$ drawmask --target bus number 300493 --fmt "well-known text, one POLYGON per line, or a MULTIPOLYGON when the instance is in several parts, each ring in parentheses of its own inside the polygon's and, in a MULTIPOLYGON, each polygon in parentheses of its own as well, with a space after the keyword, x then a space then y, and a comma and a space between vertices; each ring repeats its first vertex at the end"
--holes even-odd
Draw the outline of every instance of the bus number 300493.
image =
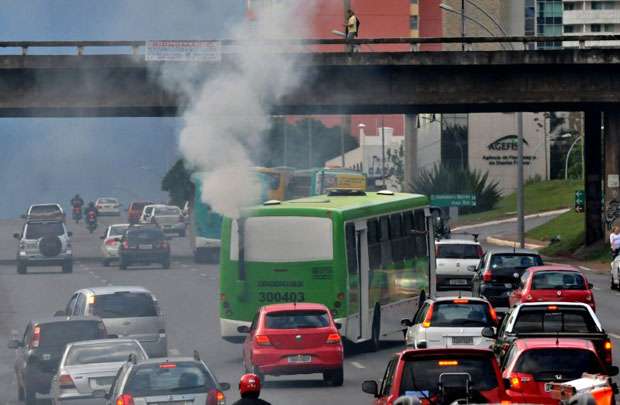
POLYGON ((277 302, 275 303, 284 302, 305 302, 305 297, 303 292, 286 292, 282 293, 278 292, 273 293, 271 292, 259 292, 259 302, 277 302))

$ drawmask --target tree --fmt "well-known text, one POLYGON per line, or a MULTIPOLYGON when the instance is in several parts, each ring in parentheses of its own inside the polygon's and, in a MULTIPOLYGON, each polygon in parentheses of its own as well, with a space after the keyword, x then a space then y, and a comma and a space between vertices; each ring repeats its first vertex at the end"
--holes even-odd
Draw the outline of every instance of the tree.
POLYGON ((193 184, 190 179, 191 173, 187 168, 183 159, 179 159, 170 169, 163 178, 161 184, 161 189, 169 194, 170 203, 178 206, 182 208, 186 201, 191 201, 193 193, 193 184))

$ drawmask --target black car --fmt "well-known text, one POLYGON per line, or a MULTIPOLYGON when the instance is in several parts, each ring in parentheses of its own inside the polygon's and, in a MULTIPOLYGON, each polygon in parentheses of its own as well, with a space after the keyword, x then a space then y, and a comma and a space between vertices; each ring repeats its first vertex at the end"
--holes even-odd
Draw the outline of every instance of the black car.
POLYGON ((107 337, 106 329, 101 319, 92 317, 55 317, 50 319, 33 320, 28 323, 22 339, 14 339, 10 341, 8 347, 16 350, 16 359, 14 368, 16 375, 19 399, 24 400, 26 405, 36 405, 36 393, 45 394, 49 393, 52 379, 55 374, 64 351, 66 344, 78 341, 98 339, 102 339, 107 337))
POLYGON ((471 269, 475 272, 472 282, 472 295, 484 297, 495 307, 509 307, 509 296, 513 290, 519 286, 521 276, 526 269, 530 267, 543 265, 543 261, 537 252, 527 249, 518 249, 504 248, 502 249, 492 249, 486 252, 475 269, 471 269))
POLYGON ((125 270, 128 266, 138 264, 148 264, 157 263, 166 269, 170 268, 170 246, 167 237, 159 227, 155 226, 130 226, 125 233, 120 241, 119 254, 119 266, 121 270, 125 270))

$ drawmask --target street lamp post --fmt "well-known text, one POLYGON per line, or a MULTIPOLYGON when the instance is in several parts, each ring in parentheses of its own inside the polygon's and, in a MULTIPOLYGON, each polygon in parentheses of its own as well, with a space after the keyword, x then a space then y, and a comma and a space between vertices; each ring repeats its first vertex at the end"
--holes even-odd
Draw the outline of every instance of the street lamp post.
MULTIPOLYGON (((465 0, 461 0, 461 26, 461 38, 463 39, 465 36, 465 0)), ((465 45, 463 41, 462 43, 462 51, 466 50, 465 49, 465 45)))
POLYGON ((524 228, 524 184, 523 161, 524 154, 523 131, 523 113, 518 111, 517 116, 518 156, 517 159, 517 216, 518 224, 517 231, 520 248, 524 248, 525 243, 524 228))
POLYGON ((384 132, 385 128, 384 117, 382 114, 382 119, 381 124, 382 122, 381 135, 382 139, 381 140, 382 148, 381 146, 382 152, 382 158, 381 162, 382 170, 382 181, 384 189, 386 188, 386 172, 385 174, 386 169, 385 162, 385 136, 384 132))
POLYGON ((582 139, 582 137, 580 134, 573 142, 569 148, 569 149, 566 156, 565 163, 565 180, 568 180, 568 168, 570 157, 571 154, 574 147, 577 143, 578 141, 582 139))

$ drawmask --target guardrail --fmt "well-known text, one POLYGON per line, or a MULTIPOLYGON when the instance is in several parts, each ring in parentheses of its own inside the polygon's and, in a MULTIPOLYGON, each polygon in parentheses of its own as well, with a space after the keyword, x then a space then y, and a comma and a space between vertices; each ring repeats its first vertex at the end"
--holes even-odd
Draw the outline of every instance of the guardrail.
MULTIPOLYGON (((415 38, 406 37, 384 38, 360 38, 349 41, 341 38, 335 39, 279 39, 244 41, 237 41, 228 39, 218 40, 223 46, 248 45, 249 44, 298 46, 323 45, 371 45, 400 44, 411 45, 412 51, 416 51, 421 44, 464 44, 469 46, 476 44, 512 44, 517 43, 522 44, 525 50, 527 44, 551 42, 577 42, 580 48, 587 48, 587 42, 603 42, 620 41, 620 35, 608 35, 550 36, 516 36, 494 37, 437 37, 415 38)), ((133 54, 138 55, 141 48, 145 47, 149 41, 129 41, 125 40, 99 41, 0 41, 0 48, 20 48, 24 57, 30 48, 75 48, 78 55, 82 55, 85 48, 117 47, 121 48, 126 47, 131 48, 133 54)), ((184 40, 190 42, 208 40, 184 40)), ((471 50, 470 47, 464 50, 471 50)))

